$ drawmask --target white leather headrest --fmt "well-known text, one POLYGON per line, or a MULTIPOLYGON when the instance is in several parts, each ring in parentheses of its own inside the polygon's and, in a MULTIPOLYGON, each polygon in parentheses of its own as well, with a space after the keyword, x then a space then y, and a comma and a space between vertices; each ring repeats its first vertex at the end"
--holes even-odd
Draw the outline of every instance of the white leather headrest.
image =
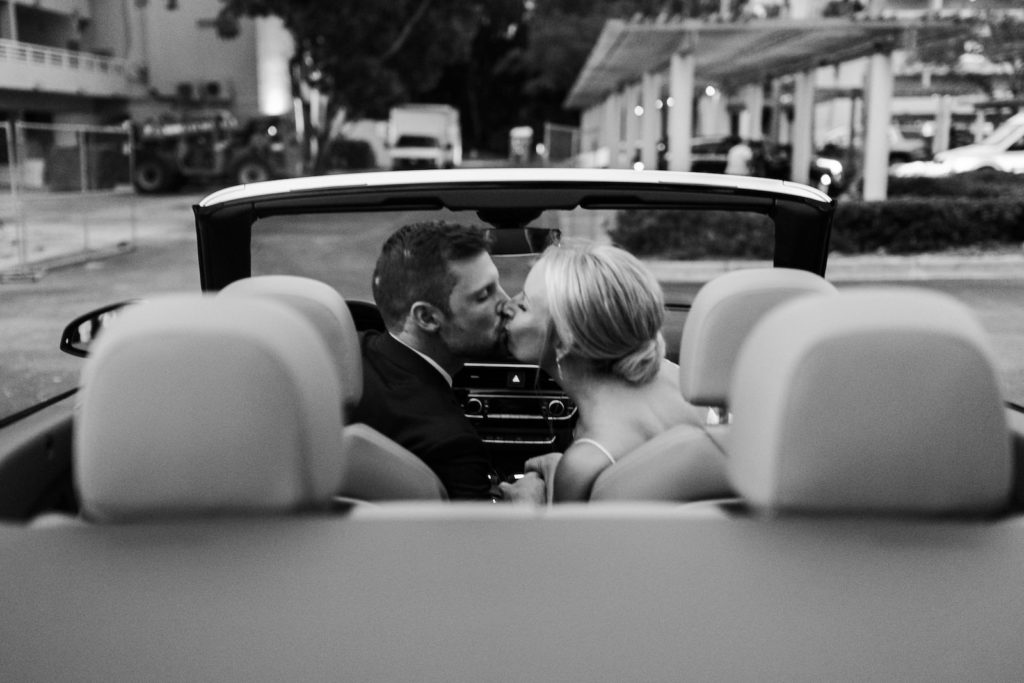
POLYGON ((340 388, 334 378, 333 359, 318 332, 303 317, 280 303, 245 297, 211 297, 186 295, 157 298, 129 307, 99 337, 84 367, 76 406, 74 470, 84 515, 95 521, 125 521, 165 516, 291 510, 326 504, 339 487, 343 473, 340 388))
POLYGON ((800 270, 780 268, 760 268, 728 272, 706 283, 697 293, 683 328, 679 357, 680 390, 686 399, 696 405, 726 407, 729 402, 728 391, 737 353, 749 332, 764 314, 779 304, 798 296, 817 293, 835 294, 835 287, 819 275, 800 270))
POLYGON ((220 295, 232 296, 247 295, 270 297, 292 307, 314 325, 333 354, 343 390, 343 404, 351 408, 358 404, 362 395, 362 361, 357 329, 348 306, 341 294, 337 290, 323 282, 310 278, 286 275, 267 275, 245 278, 231 283, 221 290, 220 295))
POLYGON ((740 351, 731 391, 735 421, 726 441, 730 481, 751 505, 772 510, 815 512, 867 512, 897 514, 977 514, 999 510, 1006 504, 1011 480, 1010 439, 999 385, 986 335, 969 310, 951 297, 930 291, 892 288, 849 291, 833 297, 806 297, 778 306, 755 327, 740 351))

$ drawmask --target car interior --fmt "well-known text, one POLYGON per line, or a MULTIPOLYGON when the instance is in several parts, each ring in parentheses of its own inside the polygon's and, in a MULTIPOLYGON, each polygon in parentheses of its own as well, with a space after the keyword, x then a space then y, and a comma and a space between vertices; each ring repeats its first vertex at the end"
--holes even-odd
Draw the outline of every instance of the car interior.
POLYGON ((349 477, 351 461, 339 415, 346 389, 321 331, 294 307, 272 297, 193 294, 152 299, 128 308, 90 350, 75 418, 75 476, 82 514, 45 516, 26 527, 0 526, 2 672, 5 680, 47 679, 74 671, 76 679, 311 679, 322 678, 461 680, 506 670, 523 679, 619 680, 642 671, 645 678, 668 679, 684 671, 701 679, 1014 678, 1019 671, 1021 522, 1006 511, 1014 474, 1010 435, 987 341, 975 320, 955 301, 928 292, 883 290, 797 296, 766 313, 739 350, 728 395, 733 418, 721 442, 735 501, 589 503, 541 508, 428 502, 356 504, 341 516, 334 511, 337 483, 349 477), (924 391, 936 401, 914 401, 924 391))
MULTIPOLYGON (((342 180, 232 188, 195 206, 202 289, 107 307, 69 323, 62 343, 84 357, 81 387, 10 425, 12 446, 0 459, 0 643, 0 680, 324 680, 867 680, 1018 680, 1023 677, 1024 585, 1018 578, 1024 562, 1024 414, 1004 403, 990 340, 969 309, 951 297, 916 288, 837 289, 824 278, 832 203, 785 193, 784 184, 746 178, 738 189, 720 184, 560 183, 506 187, 484 182, 449 188, 432 172, 395 194, 342 180), (530 505, 453 502, 424 462, 379 432, 345 417, 363 390, 357 332, 382 324, 365 291, 351 295, 335 273, 267 272, 259 266, 286 241, 259 232, 276 218, 300 234, 304 215, 428 208, 470 212, 502 235, 494 258, 515 257, 519 272, 569 224, 545 212, 572 206, 672 208, 755 207, 775 221, 773 266, 737 270, 712 278, 685 302, 668 301, 665 335, 685 399, 708 410, 708 426, 667 431, 605 469, 586 504, 530 505)), ((464 410, 492 448, 501 477, 514 477, 527 456, 559 448, 571 435, 576 407, 538 367, 510 361, 470 363, 455 381, 464 410)))

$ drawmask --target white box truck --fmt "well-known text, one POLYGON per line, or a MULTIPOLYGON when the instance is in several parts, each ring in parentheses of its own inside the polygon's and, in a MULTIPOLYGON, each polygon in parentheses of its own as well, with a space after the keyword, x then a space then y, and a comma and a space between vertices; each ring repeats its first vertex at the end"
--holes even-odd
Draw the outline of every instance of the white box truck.
POLYGON ((388 145, 392 169, 397 170, 428 168, 452 168, 460 166, 462 162, 461 130, 458 110, 451 106, 443 104, 408 104, 391 108, 388 129, 388 145))

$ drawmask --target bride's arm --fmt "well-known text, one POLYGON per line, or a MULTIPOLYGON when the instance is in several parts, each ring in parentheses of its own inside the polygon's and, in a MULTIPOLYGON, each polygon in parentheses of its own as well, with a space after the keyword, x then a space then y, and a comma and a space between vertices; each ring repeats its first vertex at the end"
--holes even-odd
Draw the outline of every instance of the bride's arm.
POLYGON ((591 444, 578 443, 571 446, 559 460, 555 469, 553 481, 548 480, 548 486, 554 502, 588 501, 594 483, 600 473, 610 465, 608 457, 600 450, 591 444))

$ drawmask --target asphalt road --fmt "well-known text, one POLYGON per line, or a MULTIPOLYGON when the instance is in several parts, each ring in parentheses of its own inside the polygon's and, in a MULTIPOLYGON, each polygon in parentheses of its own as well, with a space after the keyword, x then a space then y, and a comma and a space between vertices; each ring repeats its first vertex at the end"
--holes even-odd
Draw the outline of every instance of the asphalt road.
MULTIPOLYGON (((198 196, 139 198, 134 208, 143 227, 136 235, 135 250, 98 261, 54 269, 38 280, 0 282, 0 418, 75 385, 82 361, 58 351, 59 336, 65 324, 84 312, 111 302, 175 291, 197 291, 199 287, 197 254, 190 205, 198 196)), ((343 234, 325 235, 311 224, 291 219, 278 230, 272 224, 263 226, 253 262, 265 272, 290 272, 293 265, 301 262, 306 273, 329 282, 349 298, 370 300, 370 274, 381 241, 395 226, 417 217, 411 213, 382 224, 380 217, 366 216, 348 223, 343 234), (302 234, 301 249, 293 252, 296 234, 302 234), (288 241, 290 254, 286 258, 282 246, 288 241)), ((999 280, 842 282, 840 288, 889 284, 940 289, 960 299, 975 311, 984 327, 991 333, 1007 398, 1024 403, 1024 278, 999 280)), ((666 284, 668 296, 692 298, 697 284, 666 284)))

